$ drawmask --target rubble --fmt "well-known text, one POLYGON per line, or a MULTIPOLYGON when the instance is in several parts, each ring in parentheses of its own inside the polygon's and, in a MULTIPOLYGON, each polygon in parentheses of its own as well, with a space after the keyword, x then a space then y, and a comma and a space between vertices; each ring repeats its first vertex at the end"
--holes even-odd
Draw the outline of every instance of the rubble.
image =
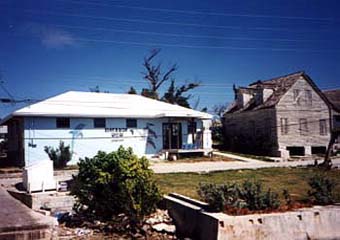
POLYGON ((80 215, 68 213, 61 214, 57 216, 60 224, 58 228, 58 234, 61 239, 85 238, 104 239, 108 238, 111 239, 139 239, 158 240, 177 239, 176 234, 175 236, 176 228, 166 210, 157 209, 157 211, 146 218, 142 226, 136 231, 132 231, 128 217, 122 213, 118 215, 110 221, 100 221, 96 219, 92 220, 80 215))
POLYGON ((157 231, 158 232, 164 232, 168 233, 173 234, 175 233, 176 229, 174 225, 170 225, 165 223, 160 223, 153 225, 152 228, 153 229, 157 231))

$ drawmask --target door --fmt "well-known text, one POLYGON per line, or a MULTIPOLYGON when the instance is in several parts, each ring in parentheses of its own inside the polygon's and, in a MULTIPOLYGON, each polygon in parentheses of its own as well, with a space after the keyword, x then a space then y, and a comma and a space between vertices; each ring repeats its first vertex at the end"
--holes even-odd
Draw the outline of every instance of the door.
POLYGON ((182 145, 182 132, 181 123, 163 123, 163 149, 180 149, 182 145))

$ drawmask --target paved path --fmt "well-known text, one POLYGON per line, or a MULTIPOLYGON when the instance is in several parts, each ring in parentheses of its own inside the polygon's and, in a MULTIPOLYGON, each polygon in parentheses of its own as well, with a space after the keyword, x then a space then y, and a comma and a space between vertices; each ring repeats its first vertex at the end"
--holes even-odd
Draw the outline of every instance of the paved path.
MULTIPOLYGON (((250 169, 255 169, 275 167, 292 167, 312 165, 314 164, 314 160, 293 161, 279 162, 267 162, 248 158, 242 157, 236 155, 224 153, 217 153, 220 155, 240 160, 241 161, 232 161, 228 162, 220 161, 201 162, 189 163, 182 163, 178 162, 172 163, 156 163, 151 166, 155 173, 168 173, 191 172, 203 172, 220 171, 227 170, 250 169)), ((340 165, 340 159, 332 159, 333 165, 338 166, 340 165)))
POLYGON ((9 194, 4 188, 0 187, 0 201, 1 205, 0 210, 0 239, 49 239, 52 229, 55 224, 55 220, 51 217, 48 217, 41 214, 35 212, 11 196, 9 194))

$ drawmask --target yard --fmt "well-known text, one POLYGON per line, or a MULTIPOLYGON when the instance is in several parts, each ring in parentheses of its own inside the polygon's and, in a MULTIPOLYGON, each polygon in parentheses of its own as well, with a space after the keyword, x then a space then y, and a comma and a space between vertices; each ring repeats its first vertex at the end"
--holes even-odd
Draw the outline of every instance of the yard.
MULTIPOLYGON (((197 189, 200 182, 208 183, 215 183, 219 184, 229 182, 231 181, 242 182, 247 179, 255 179, 263 181, 264 186, 270 188, 280 194, 281 196, 284 189, 288 190, 294 200, 302 200, 307 199, 307 192, 309 188, 307 181, 308 181, 309 177, 322 172, 321 170, 313 168, 265 168, 267 169, 249 170, 245 170, 225 171, 202 174, 198 173, 182 173, 160 174, 156 174, 156 180, 164 194, 174 192, 198 199, 197 189)), ((340 202, 340 170, 333 170, 326 172, 327 176, 337 183, 335 191, 335 198, 337 202, 340 202)))

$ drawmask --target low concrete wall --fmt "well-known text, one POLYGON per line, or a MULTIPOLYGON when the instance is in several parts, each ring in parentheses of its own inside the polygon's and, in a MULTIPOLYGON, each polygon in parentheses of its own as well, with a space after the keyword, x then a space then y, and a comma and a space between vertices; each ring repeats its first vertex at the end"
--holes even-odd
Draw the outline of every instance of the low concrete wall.
POLYGON ((196 200, 191 199, 186 202, 186 197, 172 194, 165 197, 167 208, 176 225, 176 230, 180 237, 187 237, 200 240, 215 240, 231 240, 276 239, 274 240, 301 239, 340 239, 340 206, 318 206, 311 208, 307 208, 289 212, 268 214, 256 214, 240 216, 231 216, 221 213, 213 213, 206 211, 205 205, 200 202, 195 203, 196 200))
POLYGON ((53 214, 53 212, 62 211, 71 211, 75 202, 75 198, 67 193, 47 192, 41 193, 29 194, 24 192, 10 191, 11 190, 7 191, 15 198, 19 200, 23 203, 30 208, 34 210, 38 210, 42 208, 46 208, 50 209, 53 214))
POLYGON ((191 198, 188 202, 187 197, 175 194, 171 194, 170 196, 165 196, 165 202, 170 216, 173 220, 176 226, 176 235, 181 239, 187 238, 207 240, 215 240, 218 232, 218 221, 212 216, 204 214, 202 202, 196 201, 191 198))

